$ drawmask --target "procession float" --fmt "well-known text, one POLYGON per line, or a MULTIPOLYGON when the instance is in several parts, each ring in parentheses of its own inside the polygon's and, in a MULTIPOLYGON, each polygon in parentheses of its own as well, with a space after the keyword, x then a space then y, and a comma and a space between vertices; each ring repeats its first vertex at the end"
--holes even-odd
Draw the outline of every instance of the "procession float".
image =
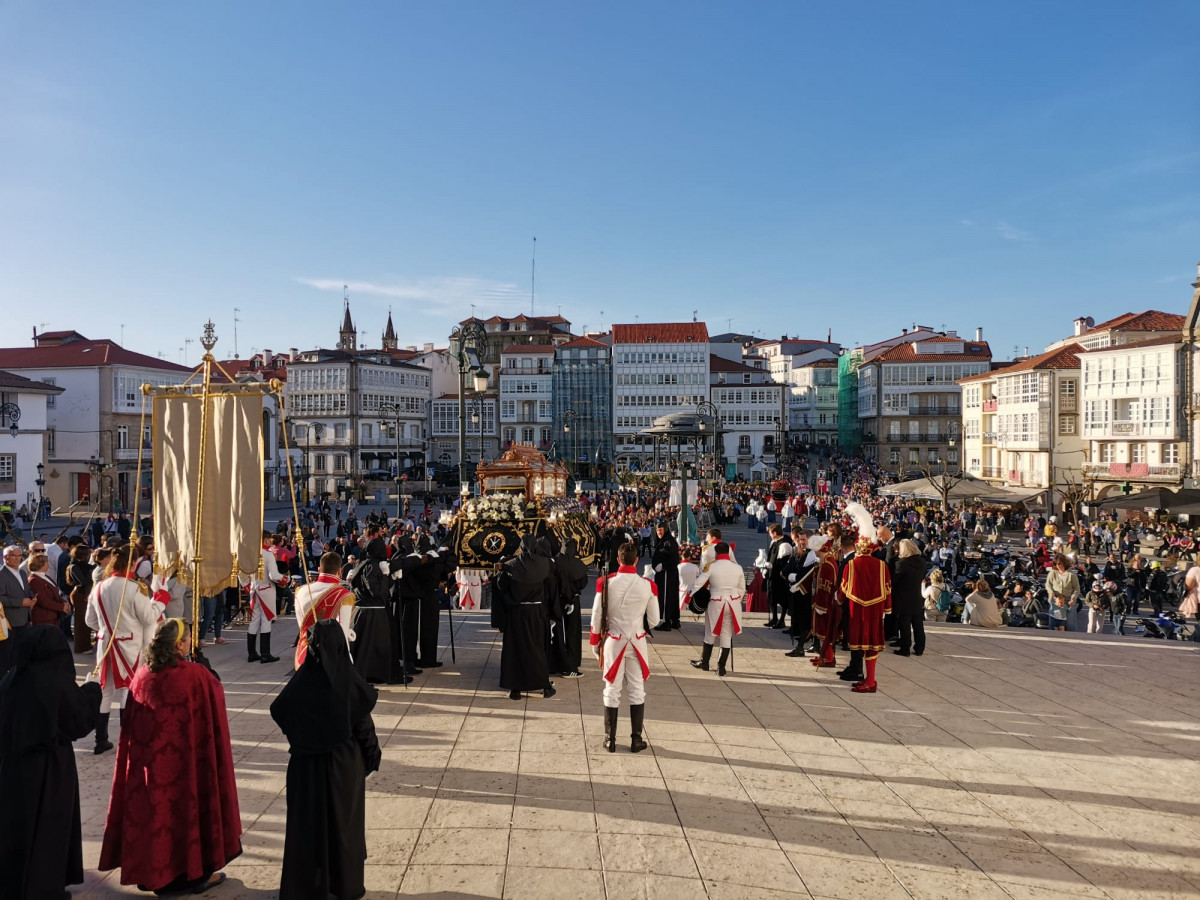
POLYGON ((497 461, 479 463, 477 470, 480 496, 464 500, 457 512, 443 521, 450 529, 450 544, 461 574, 475 572, 481 575, 493 572, 502 561, 515 555, 523 536, 547 537, 555 549, 575 540, 580 559, 587 565, 594 564, 597 554, 597 528, 586 507, 580 501, 567 497, 567 468, 560 463, 549 462, 533 445, 513 444, 497 461))

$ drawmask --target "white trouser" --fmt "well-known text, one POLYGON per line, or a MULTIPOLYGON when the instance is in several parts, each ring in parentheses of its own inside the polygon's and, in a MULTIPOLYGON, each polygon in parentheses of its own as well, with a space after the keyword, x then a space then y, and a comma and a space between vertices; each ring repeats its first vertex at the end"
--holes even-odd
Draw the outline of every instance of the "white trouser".
POLYGON ((603 689, 603 705, 608 708, 619 708, 623 689, 630 705, 640 705, 645 703, 644 675, 639 655, 645 656, 645 637, 637 640, 619 640, 611 638, 605 642, 604 655, 605 675, 611 672, 614 663, 617 667, 611 683, 605 678, 603 689), (619 663, 616 659, 621 654, 619 663))
POLYGON ((102 697, 99 711, 101 715, 110 713, 113 707, 121 710, 126 704, 129 688, 116 688, 110 679, 107 685, 102 686, 102 697))
POLYGON ((731 648, 735 630, 734 617, 732 606, 736 601, 722 602, 714 598, 705 609, 705 628, 704 643, 725 648, 731 648), (715 634, 719 623, 723 619, 720 626, 721 635, 715 634))
POLYGON ((272 621, 267 617, 264 607, 270 610, 273 616, 276 610, 276 592, 274 586, 264 589, 259 589, 256 596, 252 590, 251 601, 252 609, 250 621, 248 628, 248 634, 254 635, 271 633, 272 621))
POLYGON ((1088 608, 1088 620, 1087 633, 1101 633, 1103 629, 1105 614, 1104 610, 1100 610, 1090 607, 1088 608))

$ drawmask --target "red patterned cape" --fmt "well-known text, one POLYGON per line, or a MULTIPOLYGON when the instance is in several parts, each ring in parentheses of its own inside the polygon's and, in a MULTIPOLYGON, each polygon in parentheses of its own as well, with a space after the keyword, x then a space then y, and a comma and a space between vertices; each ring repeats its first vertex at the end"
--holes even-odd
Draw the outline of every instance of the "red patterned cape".
POLYGON ((884 635, 883 616, 891 611, 891 591, 890 574, 884 561, 871 556, 859 555, 846 564, 842 579, 842 591, 848 601, 849 624, 848 643, 851 650, 864 651, 869 659, 874 657, 887 646, 884 635))
POLYGON ((159 890, 182 876, 192 880, 218 870, 241 853, 241 825, 224 694, 219 681, 203 666, 181 661, 156 673, 143 664, 134 676, 123 718, 99 867, 100 871, 121 867, 121 884, 138 884, 149 890, 159 890))
POLYGON ((826 556, 821 563, 816 574, 816 583, 812 603, 811 629, 814 635, 823 640, 827 638, 835 639, 838 633, 838 627, 840 623, 841 611, 838 601, 837 566, 836 560, 831 556, 826 556))

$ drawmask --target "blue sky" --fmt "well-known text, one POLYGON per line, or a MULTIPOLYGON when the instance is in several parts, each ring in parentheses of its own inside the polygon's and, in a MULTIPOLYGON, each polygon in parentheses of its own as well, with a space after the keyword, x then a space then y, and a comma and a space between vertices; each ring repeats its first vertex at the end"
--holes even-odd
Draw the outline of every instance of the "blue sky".
POLYGON ((210 315, 223 338, 218 353, 232 356, 233 309, 241 308, 238 349, 309 347, 335 341, 344 283, 350 283, 352 312, 374 346, 391 307, 404 344, 444 340, 451 324, 467 315, 529 312, 531 237, 537 236, 537 311, 561 312, 582 329, 632 321, 706 319, 711 330, 824 336, 849 344, 881 339, 914 322, 968 331, 982 325, 998 359, 1066 334, 1075 315, 1109 316, 1146 307, 1186 312, 1200 252, 1200 86, 1195 67, 1200 5, 1193 2, 831 3, 69 3, 10 0, 0 6, 0 294, 9 345, 26 343, 35 324, 118 338, 134 349, 175 359, 210 315))

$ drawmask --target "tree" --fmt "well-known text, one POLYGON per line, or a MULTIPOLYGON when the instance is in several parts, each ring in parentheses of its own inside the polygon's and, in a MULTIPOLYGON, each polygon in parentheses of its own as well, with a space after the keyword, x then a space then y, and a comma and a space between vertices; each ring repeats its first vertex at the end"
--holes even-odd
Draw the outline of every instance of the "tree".
POLYGON ((955 472, 951 472, 945 460, 937 460, 940 470, 935 470, 933 461, 920 466, 922 474, 939 494, 941 502, 941 508, 944 513, 949 511, 949 494, 957 484, 964 480, 967 475, 960 469, 955 472))
MULTIPOLYGON (((1062 478, 1057 488, 1071 512, 1071 525, 1078 525, 1080 520, 1079 513, 1079 506, 1091 499, 1094 488, 1094 479, 1087 479, 1080 481, 1076 481, 1070 469, 1062 469, 1062 478)), ((1047 505, 1052 507, 1054 503, 1053 488, 1047 505)))

